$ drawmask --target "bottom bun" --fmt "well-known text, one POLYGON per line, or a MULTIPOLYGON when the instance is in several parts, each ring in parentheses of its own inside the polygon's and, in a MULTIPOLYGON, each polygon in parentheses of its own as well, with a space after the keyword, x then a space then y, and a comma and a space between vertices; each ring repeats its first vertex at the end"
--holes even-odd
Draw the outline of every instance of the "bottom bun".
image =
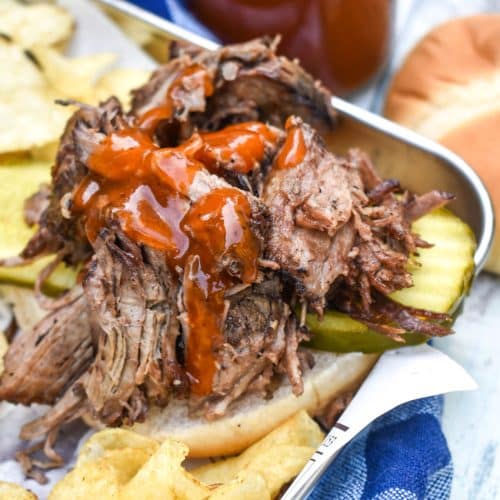
POLYGON ((164 409, 155 408, 151 409, 145 422, 134 424, 130 429, 160 440, 171 437, 186 443, 190 451, 189 457, 210 457, 237 454, 270 432, 288 418, 303 408, 314 415, 336 397, 359 386, 371 369, 378 358, 377 354, 364 354, 358 353, 342 354, 314 351, 315 367, 304 374, 304 393, 298 397, 294 395, 288 382, 279 387, 270 400, 265 400, 257 395, 249 395, 234 403, 226 415, 216 420, 208 421, 203 418, 192 418, 188 416, 188 408, 185 400, 174 400, 164 409))

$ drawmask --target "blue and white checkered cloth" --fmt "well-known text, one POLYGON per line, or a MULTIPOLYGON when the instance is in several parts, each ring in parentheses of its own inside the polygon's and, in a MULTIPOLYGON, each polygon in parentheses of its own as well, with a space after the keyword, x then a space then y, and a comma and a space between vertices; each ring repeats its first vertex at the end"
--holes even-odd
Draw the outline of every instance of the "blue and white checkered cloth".
MULTIPOLYGON (((440 396, 414 401, 403 405, 376 420, 342 451, 323 476, 308 498, 315 500, 333 499, 338 500, 444 500, 450 497, 453 468, 451 457, 440 423, 444 398, 440 396)), ((183 0, 131 0, 136 4, 204 36, 214 38, 207 28, 202 25, 190 15, 183 0)))
POLYGON ((343 500, 416 500, 421 499, 444 500, 450 497, 451 482, 453 471, 453 467, 448 447, 440 425, 443 402, 443 397, 439 396, 417 400, 403 405, 376 420, 342 451, 323 476, 309 498, 316 500, 336 499, 343 500))

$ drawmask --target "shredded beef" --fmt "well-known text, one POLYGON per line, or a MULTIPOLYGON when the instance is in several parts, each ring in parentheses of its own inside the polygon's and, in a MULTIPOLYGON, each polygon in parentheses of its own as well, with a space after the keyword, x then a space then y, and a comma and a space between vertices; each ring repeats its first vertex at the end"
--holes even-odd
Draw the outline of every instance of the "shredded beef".
POLYGON ((0 399, 23 404, 38 403, 53 404, 72 382, 88 368, 94 356, 94 349, 89 318, 85 299, 80 291, 78 298, 65 306, 52 312, 44 318, 30 331, 18 333, 11 344, 4 359, 5 368, 0 379, 0 399))
POLYGON ((139 117, 143 116, 151 110, 163 104, 169 91, 172 98, 170 116, 156 126, 155 136, 160 146, 173 146, 180 142, 180 138, 188 139, 194 131, 193 125, 190 119, 192 113, 203 112, 206 107, 206 97, 203 79, 207 78, 211 81, 214 77, 215 67, 210 67, 203 65, 198 65, 201 70, 189 76, 183 77, 184 72, 198 64, 188 55, 184 55, 171 61, 154 72, 149 83, 133 92, 132 111, 133 116, 139 117), (175 84, 175 91, 171 90, 175 84))
MULTIPOLYGON (((21 438, 29 440, 45 437, 44 451, 53 466, 62 462, 52 448, 60 426, 84 415, 109 426, 143 420, 151 406, 166 406, 172 397, 188 397, 193 410, 213 419, 224 414, 233 401, 251 392, 270 397, 282 378, 287 377, 296 396, 303 392, 302 374, 313 363, 301 344, 310 335, 303 321, 308 308, 321 316, 327 304, 399 341, 407 331, 439 336, 450 332, 450 316, 401 306, 387 297, 391 292, 413 285, 407 269, 418 248, 430 246, 411 231, 411 221, 451 200, 451 195, 435 191, 417 197, 403 191, 396 180, 381 180, 367 156, 354 149, 344 158, 329 153, 316 129, 331 128, 335 121, 328 92, 295 63, 275 54, 276 41, 264 38, 210 52, 175 45, 173 60, 156 71, 148 83, 135 91, 131 113, 125 115, 116 97, 96 107, 82 105, 69 121, 61 140, 49 192, 44 187, 26 203, 25 220, 40 227, 18 258, 3 260, 3 265, 24 263, 44 254, 56 254, 55 260, 40 273, 36 287, 38 291, 59 261, 82 265, 82 282, 60 298, 43 304, 51 311, 30 331, 17 334, 5 357, 5 370, 0 379, 0 399, 26 404, 37 402, 53 405, 44 416, 22 427, 21 438), (233 287, 225 290, 222 340, 212 346, 216 369, 210 394, 202 397, 193 396, 185 363, 189 324, 184 302, 190 261, 168 267, 165 252, 132 239, 112 209, 104 213, 95 239, 89 242, 84 229, 85 215, 71 213, 72 193, 89 171, 89 157, 106 135, 134 126, 156 106, 164 106, 167 93, 171 112, 149 133, 159 147, 178 146, 198 131, 216 131, 229 124, 258 119, 275 127, 276 142, 265 143, 264 159, 247 174, 235 172, 231 159, 216 157, 213 170, 199 168, 189 180, 189 188, 176 199, 181 215, 211 192, 236 186, 249 203, 250 215, 246 223, 257 243, 252 258, 259 268, 255 276, 243 283, 244 258, 226 243, 214 267, 233 287), (301 132, 304 143, 304 156, 288 168, 277 168, 291 129, 301 132), (295 315, 296 307, 301 307, 300 319, 295 315)), ((224 234, 236 238, 243 228, 236 217, 223 217, 224 234)), ((37 445, 18 457, 29 475, 37 477, 28 453, 43 446, 37 445)))
POLYGON ((229 124, 252 120, 258 120, 282 127, 288 115, 295 114, 318 128, 330 129, 335 122, 335 114, 331 106, 329 93, 296 63, 276 55, 277 39, 262 38, 245 43, 223 47, 215 52, 184 49, 174 51, 175 58, 155 72, 150 82, 135 92, 132 104, 132 115, 141 117, 153 107, 164 100, 169 89, 182 71, 193 65, 199 65, 213 82, 213 95, 204 95, 203 86, 194 84, 190 78, 176 90, 171 118, 159 125, 156 135, 161 145, 172 145, 172 136, 177 134, 178 141, 189 138, 194 130, 217 130, 229 124))
POLYGON ((208 100, 206 113, 195 117, 195 121, 201 128, 218 129, 227 124, 249 120, 258 120, 282 127, 289 115, 295 114, 317 128, 323 130, 331 128, 335 121, 335 114, 331 106, 329 92, 300 67, 297 63, 276 55, 278 39, 263 38, 240 44, 223 47, 214 56, 201 55, 208 65, 216 59, 218 67, 214 84, 215 92, 208 100))
MULTIPOLYGON (((396 187, 392 181, 391 188, 387 188, 387 181, 383 181, 376 172, 369 158, 358 150, 352 150, 350 154, 351 162, 359 171, 369 195, 368 203, 357 206, 353 213, 353 220, 357 235, 355 243, 350 253, 349 270, 345 277, 345 283, 354 302, 359 301, 366 313, 373 308, 373 297, 376 293, 386 296, 395 291, 412 286, 412 279, 408 269, 408 262, 419 247, 430 246, 411 231, 412 214, 408 212, 408 207, 416 206, 408 202, 410 195, 403 192, 399 198, 394 192, 396 187)), ((432 195, 432 202, 425 203, 426 209, 421 209, 421 215, 438 206, 442 206, 454 197, 446 193, 439 193, 439 196, 432 195)), ((427 195, 422 195, 422 200, 428 200, 427 195)))
POLYGON ((337 293, 334 302, 336 308, 348 314, 353 318, 358 320, 375 330, 391 338, 396 341, 404 343, 404 334, 408 332, 418 333, 429 337, 449 335, 452 321, 450 315, 443 313, 438 313, 426 310, 409 307, 396 302, 389 297, 376 292, 372 294, 368 308, 359 302, 356 295, 349 288, 345 288, 343 292, 337 293))
POLYGON ((176 339, 179 334, 176 305, 177 283, 167 268, 163 257, 151 249, 143 250, 119 231, 103 230, 94 246, 95 254, 84 282, 84 287, 90 309, 101 329, 96 356, 83 387, 89 401, 90 409, 94 417, 108 424, 115 424, 143 419, 149 402, 165 406, 173 384, 179 389, 185 385, 185 380, 175 352, 176 339))
POLYGON ((223 415, 230 403, 245 393, 258 392, 265 396, 272 394, 273 382, 278 374, 287 373, 295 394, 300 395, 303 390, 301 365, 298 355, 299 343, 308 336, 299 329, 291 309, 283 300, 283 286, 277 275, 264 276, 262 281, 246 288, 238 293, 227 298, 228 308, 224 331, 224 343, 217 348, 216 357, 219 368, 216 374, 211 395, 202 402, 208 418, 212 418, 223 415))
MULTIPOLYGON (((411 224, 416 214, 420 216, 432 209, 449 201, 452 197, 446 193, 433 192, 419 197, 411 197, 405 192, 399 197, 394 193, 401 190, 398 181, 381 179, 366 155, 356 150, 351 150, 346 158, 337 157, 327 151, 319 135, 299 118, 295 117, 288 122, 289 131, 299 127, 304 141, 306 153, 300 163, 292 168, 273 168, 266 181, 262 198, 270 210, 271 228, 266 257, 278 263, 285 278, 291 278, 297 294, 319 314, 323 313, 327 298, 333 306, 346 308, 345 303, 357 304, 367 315, 375 310, 379 303, 373 300, 376 294, 386 296, 397 290, 412 286, 411 275, 408 271, 408 262, 418 247, 430 246, 411 231, 411 224), (335 296, 339 285, 344 289, 342 299, 335 296)), ((426 327, 420 321, 413 324, 421 333, 426 327)), ((440 333, 438 326, 428 326, 430 332, 440 333)), ((368 319, 358 315, 367 324, 368 319)))
POLYGON ((42 184, 37 192, 25 200, 24 207, 24 219, 27 225, 32 226, 39 223, 42 215, 48 207, 50 202, 51 187, 47 184, 42 184))
POLYGON ((82 383, 86 380, 88 372, 81 375, 55 404, 42 416, 22 426, 19 437, 24 440, 31 441, 40 438, 46 438, 42 441, 34 444, 23 450, 16 453, 16 457, 27 477, 31 477, 42 484, 46 483, 47 479, 42 471, 63 465, 65 460, 54 450, 54 445, 58 437, 59 431, 62 426, 78 419, 85 415, 87 411, 87 404, 84 394, 81 389, 82 383), (41 450, 47 459, 37 460, 33 459, 32 455, 41 450))
POLYGON ((308 300, 312 308, 321 314, 324 308, 326 295, 337 278, 346 275, 349 269, 349 253, 353 247, 356 234, 352 215, 354 205, 366 200, 358 170, 352 162, 335 156, 327 151, 321 138, 314 130, 297 117, 290 121, 290 127, 299 127, 303 135, 307 153, 300 164, 291 169, 273 169, 266 181, 262 198, 269 208, 272 226, 268 242, 266 257, 278 263, 284 275, 293 279, 298 295, 308 300))
POLYGON ((405 218, 411 223, 434 209, 444 206, 455 198, 452 194, 435 190, 434 190, 419 196, 409 196, 405 204, 405 218))

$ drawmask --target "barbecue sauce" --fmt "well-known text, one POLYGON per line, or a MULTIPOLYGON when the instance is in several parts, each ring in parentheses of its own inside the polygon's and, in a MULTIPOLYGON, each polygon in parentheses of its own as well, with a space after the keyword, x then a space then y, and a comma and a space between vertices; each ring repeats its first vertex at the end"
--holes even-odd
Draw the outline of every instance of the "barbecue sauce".
POLYGON ((273 166, 279 169, 288 169, 293 168, 300 164, 304 159, 307 151, 304 136, 302 130, 299 126, 293 124, 292 119, 288 117, 285 127, 287 134, 285 141, 274 162, 273 166))
POLYGON ((356 90, 374 76, 385 61, 389 50, 391 30, 391 0, 194 0, 187 3, 194 14, 215 33, 223 43, 243 42, 259 36, 279 34, 283 37, 278 50, 291 58, 298 58, 304 67, 334 92, 344 94, 356 90))
POLYGON ((185 364, 193 394, 202 395, 210 394, 215 368, 214 351, 222 340, 225 305, 225 291, 239 283, 252 283, 256 279, 258 258, 261 252, 261 243, 251 229, 251 207, 247 196, 241 191, 232 187, 218 187, 194 199, 190 191, 198 175, 207 175, 206 167, 217 171, 220 160, 234 159, 234 170, 245 173, 264 158, 264 142, 275 139, 274 133, 265 125, 254 121, 229 127, 214 133, 196 134, 187 142, 176 148, 158 148, 144 129, 130 128, 107 135, 90 156, 88 162, 89 172, 74 192, 72 212, 83 216, 85 230, 90 241, 95 241, 101 228, 107 225, 110 220, 117 221, 125 234, 133 240, 164 252, 169 268, 174 272, 183 273, 184 315, 187 331, 185 364))
POLYGON ((208 169, 214 172, 218 171, 217 165, 222 162, 231 164, 231 170, 236 172, 245 174, 248 173, 264 158, 266 142, 275 143, 278 137, 275 132, 264 124, 260 122, 245 122, 247 123, 232 125, 227 127, 220 131, 203 134, 204 146, 198 157, 205 165, 208 169))

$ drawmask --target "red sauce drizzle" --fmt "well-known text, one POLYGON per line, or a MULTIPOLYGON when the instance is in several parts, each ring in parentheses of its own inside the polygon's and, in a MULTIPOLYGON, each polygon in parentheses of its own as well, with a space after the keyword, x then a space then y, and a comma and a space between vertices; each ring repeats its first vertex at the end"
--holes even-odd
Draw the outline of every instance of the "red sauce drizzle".
POLYGON ((229 126, 220 131, 202 134, 204 146, 198 158, 212 171, 217 171, 219 162, 231 162, 231 167, 233 171, 240 173, 248 173, 264 158, 265 146, 266 141, 273 143, 277 140, 277 136, 275 132, 264 124, 260 122, 247 122, 245 123, 229 126))
POLYGON ((188 338, 186 366, 190 375, 198 382, 191 386, 195 394, 206 394, 210 392, 216 367, 213 358, 213 349, 221 339, 224 317, 224 292, 239 281, 220 269, 222 255, 229 255, 241 264, 241 282, 248 283, 255 281, 257 274, 257 261, 260 251, 260 244, 250 229, 250 206, 245 195, 232 188, 221 188, 213 191, 198 200, 191 208, 184 218, 182 226, 191 239, 191 246, 185 269, 184 295, 190 334, 188 338))
POLYGON ((191 388, 194 394, 205 395, 210 392, 215 371, 214 350, 222 339, 225 291, 239 282, 250 283, 256 280, 260 243, 250 228, 251 208, 246 195, 239 190, 231 187, 218 188, 192 202, 187 195, 197 174, 207 166, 216 169, 218 159, 234 158, 237 171, 246 172, 264 156, 264 142, 275 136, 263 123, 250 122, 212 133, 194 136, 184 144, 176 148, 158 148, 145 130, 129 129, 111 134, 104 139, 89 158, 88 165, 90 171, 74 192, 72 213, 84 215, 84 226, 89 240, 94 241, 110 216, 119 222, 123 231, 135 241, 163 251, 170 269, 175 272, 180 268, 184 270, 184 301, 189 332, 186 349, 186 369, 192 380, 191 388), (238 277, 228 273, 221 264, 228 259, 238 263, 238 277))
POLYGON ((292 121, 288 118, 285 126, 287 133, 285 141, 281 149, 274 162, 274 166, 279 169, 288 169, 293 168, 300 164, 304 159, 307 151, 303 133, 300 127, 293 125, 292 121))
POLYGON ((140 116, 138 122, 140 128, 152 135, 159 123, 172 117, 175 105, 182 102, 182 93, 186 90, 191 93, 193 88, 199 88, 203 89, 204 95, 209 97, 213 92, 213 86, 212 79, 204 66, 197 63, 194 63, 180 71, 168 89, 164 98, 164 101, 157 106, 150 109, 140 116))

